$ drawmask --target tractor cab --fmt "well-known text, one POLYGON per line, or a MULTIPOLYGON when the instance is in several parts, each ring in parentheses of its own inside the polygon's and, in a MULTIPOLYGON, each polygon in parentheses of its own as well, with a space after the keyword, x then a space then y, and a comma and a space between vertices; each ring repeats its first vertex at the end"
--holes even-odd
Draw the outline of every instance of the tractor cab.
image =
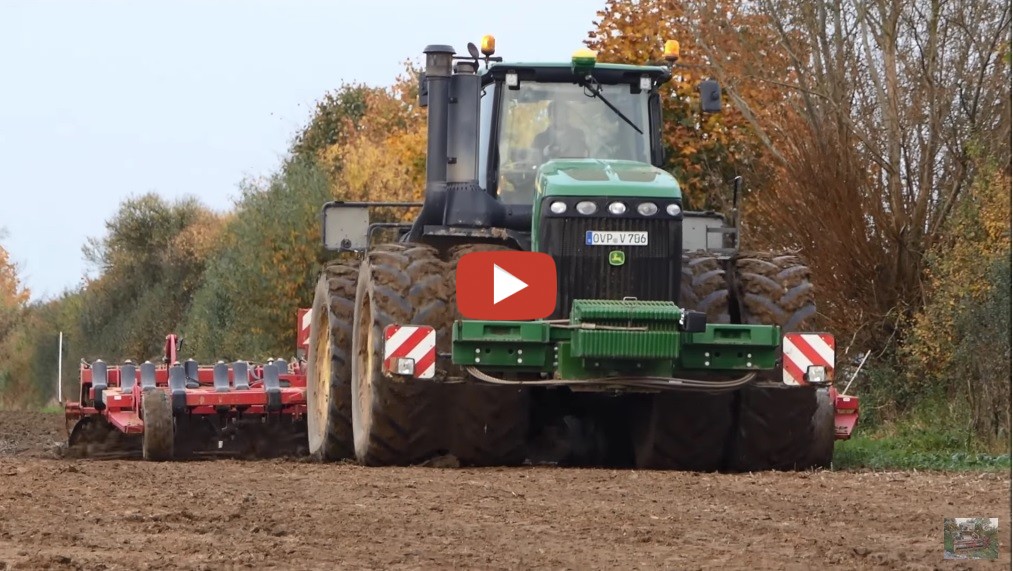
MULTIPOLYGON (((568 62, 542 63, 505 62, 495 54, 495 39, 485 35, 480 48, 469 43, 467 54, 458 54, 452 46, 434 44, 425 48, 426 63, 419 79, 419 104, 427 109, 426 186, 422 203, 384 204, 388 206, 422 207, 414 221, 401 231, 401 241, 426 243, 439 248, 451 247, 463 239, 503 243, 516 249, 547 251, 537 243, 544 216, 636 216, 665 218, 665 232, 679 229, 683 216, 681 187, 673 176, 661 168, 665 163, 660 87, 669 81, 679 53, 677 41, 665 42, 665 61, 655 65, 599 64, 595 51, 579 49, 568 62), (604 201, 609 198, 633 199, 616 205, 604 201)), ((329 248, 364 252, 375 230, 400 224, 370 221, 367 209, 380 203, 330 203, 324 210, 324 242, 329 248)), ((700 111, 707 113, 720 111, 720 89, 715 81, 707 80, 700 83, 700 111)))
POLYGON ((642 67, 608 64, 581 69, 572 64, 511 64, 495 63, 482 72, 479 182, 485 190, 506 204, 533 205, 538 168, 552 160, 632 161, 646 165, 662 163, 659 121, 651 119, 660 117, 660 102, 655 90, 671 76, 665 67, 642 67))

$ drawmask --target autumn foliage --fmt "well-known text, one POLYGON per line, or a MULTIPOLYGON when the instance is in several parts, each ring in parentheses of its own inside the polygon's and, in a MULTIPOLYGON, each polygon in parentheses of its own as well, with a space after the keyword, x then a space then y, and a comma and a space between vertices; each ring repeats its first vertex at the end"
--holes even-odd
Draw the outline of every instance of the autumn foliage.
POLYGON ((418 104, 418 75, 408 67, 390 88, 368 90, 364 98, 365 113, 360 117, 343 119, 348 124, 343 130, 345 135, 342 139, 320 150, 317 156, 331 175, 330 181, 333 195, 348 200, 369 200, 382 195, 386 201, 408 201, 421 199, 425 174, 426 113, 418 104))
POLYGON ((943 236, 931 250, 928 257, 926 304, 916 317, 902 352, 911 368, 909 374, 922 390, 940 390, 951 400, 965 394, 971 407, 971 423, 976 433, 1002 446, 1009 441, 1011 388, 1010 384, 1011 344, 1011 243, 1010 222, 1012 217, 1010 191, 1013 180, 1008 172, 991 164, 975 182, 957 206, 943 230, 943 236))
MULTIPOLYGON (((643 64, 663 62, 663 48, 665 40, 676 39, 680 42, 682 55, 671 82, 661 88, 666 127, 663 136, 667 151, 667 167, 680 179, 690 207, 698 209, 714 208, 723 209, 730 206, 730 185, 733 177, 747 171, 766 178, 769 160, 757 132, 750 125, 750 118, 733 106, 719 114, 703 115, 699 112, 698 84, 700 80, 714 78, 714 71, 706 65, 708 58, 699 39, 704 33, 713 44, 730 45, 730 30, 716 26, 707 13, 694 9, 694 3, 673 2, 661 0, 641 0, 636 2, 609 1, 598 14, 594 30, 589 33, 587 45, 598 52, 600 61, 643 64)), ((739 78, 737 96, 750 98, 755 101, 774 103, 782 94, 774 85, 764 85, 748 80, 747 63, 737 53, 733 64, 739 78)), ((743 11, 739 2, 723 1, 710 9, 724 12, 748 26, 760 17, 743 11)), ((785 68, 782 59, 765 61, 767 66, 785 68)))
POLYGON ((30 293, 21 283, 17 273, 17 267, 12 261, 6 249, 0 246, 0 337, 11 328, 19 311, 23 309, 29 298, 30 293))
MULTIPOLYGON (((29 298, 30 293, 21 283, 18 273, 17 265, 12 261, 8 251, 0 244, 0 358, 11 355, 24 348, 23 333, 25 322, 25 311, 29 298)), ((11 368, 0 365, 0 404, 3 404, 3 391, 10 390, 16 385, 16 379, 12 374, 11 368)))
POLYGON ((213 256, 207 259, 206 269, 201 275, 201 283, 186 307, 186 312, 178 327, 187 343, 189 353, 202 360, 223 359, 265 359, 278 356, 289 357, 294 353, 297 308, 309 306, 318 266, 323 259, 318 218, 321 205, 330 198, 326 177, 313 161, 297 157, 289 161, 281 172, 264 180, 248 180, 242 184, 242 195, 233 212, 223 222, 213 256))

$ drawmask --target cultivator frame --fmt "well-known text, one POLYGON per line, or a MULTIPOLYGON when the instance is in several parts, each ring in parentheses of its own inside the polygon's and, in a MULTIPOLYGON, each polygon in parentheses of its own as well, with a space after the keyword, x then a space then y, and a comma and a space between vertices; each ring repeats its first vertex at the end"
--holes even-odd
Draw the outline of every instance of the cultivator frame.
MULTIPOLYGON (((89 363, 82 361, 80 369, 80 400, 64 405, 70 450, 77 450, 84 456, 135 456, 139 444, 145 459, 167 460, 176 457, 208 455, 249 455, 260 457, 296 453, 291 444, 302 446, 305 439, 306 387, 305 363, 299 358, 290 363, 282 359, 273 359, 261 364, 241 361, 202 366, 192 359, 179 362, 177 352, 180 344, 177 335, 169 334, 166 338, 162 363, 144 362, 139 365, 129 361, 117 366, 98 360, 89 363), (167 402, 165 414, 173 420, 153 429, 146 425, 144 401, 159 392, 167 397, 151 400, 167 402), (152 429, 173 434, 148 434, 152 429), (151 445, 148 440, 168 443, 158 446, 151 445), (276 438, 291 433, 291 439, 276 438)), ((305 343, 301 325, 303 315, 300 311, 299 343, 305 343)))

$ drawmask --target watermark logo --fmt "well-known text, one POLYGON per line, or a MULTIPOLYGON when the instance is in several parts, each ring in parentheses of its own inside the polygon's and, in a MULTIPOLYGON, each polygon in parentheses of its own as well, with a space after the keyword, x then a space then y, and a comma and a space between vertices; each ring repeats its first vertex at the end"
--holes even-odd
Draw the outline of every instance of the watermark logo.
POLYGON ((994 560, 998 558, 999 547, 998 528, 998 518, 976 517, 966 518, 944 518, 943 527, 944 559, 979 559, 994 560))

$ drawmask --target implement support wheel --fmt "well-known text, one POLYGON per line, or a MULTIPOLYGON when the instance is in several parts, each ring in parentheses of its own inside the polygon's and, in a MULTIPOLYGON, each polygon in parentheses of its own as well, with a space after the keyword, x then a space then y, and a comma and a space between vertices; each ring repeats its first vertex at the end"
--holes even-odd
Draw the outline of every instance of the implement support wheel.
POLYGON ((171 460, 174 455, 174 426, 173 415, 169 395, 163 391, 157 389, 144 391, 142 398, 142 416, 144 424, 142 443, 143 459, 151 461, 164 461, 171 460))

